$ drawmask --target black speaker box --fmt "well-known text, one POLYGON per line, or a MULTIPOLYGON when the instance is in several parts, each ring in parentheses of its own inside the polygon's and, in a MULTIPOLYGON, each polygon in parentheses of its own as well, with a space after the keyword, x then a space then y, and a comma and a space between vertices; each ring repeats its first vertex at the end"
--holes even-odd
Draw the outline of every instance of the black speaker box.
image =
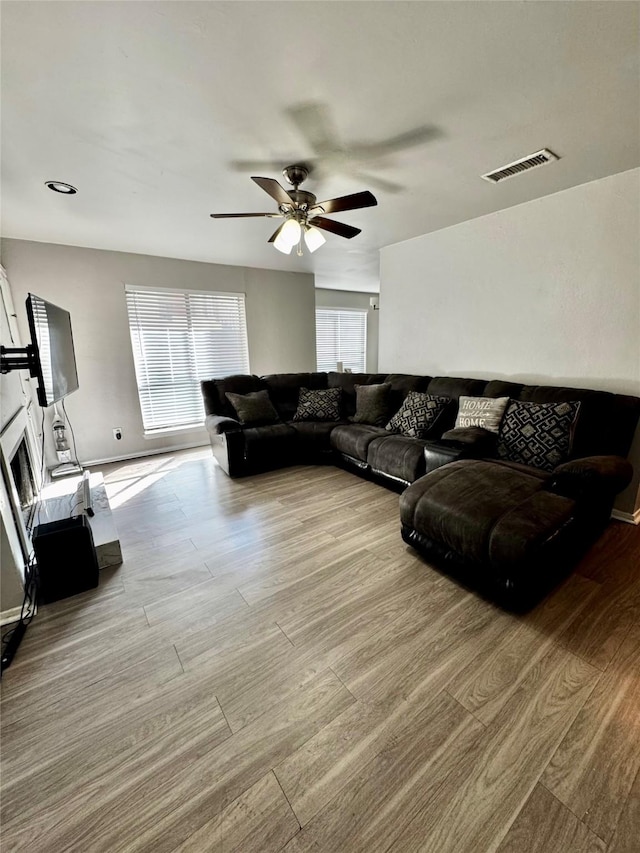
POLYGON ((99 580, 99 570, 92 532, 86 517, 83 515, 76 517, 39 525, 35 528, 32 542, 38 567, 39 581, 39 600, 45 604, 83 592, 98 586, 99 580))

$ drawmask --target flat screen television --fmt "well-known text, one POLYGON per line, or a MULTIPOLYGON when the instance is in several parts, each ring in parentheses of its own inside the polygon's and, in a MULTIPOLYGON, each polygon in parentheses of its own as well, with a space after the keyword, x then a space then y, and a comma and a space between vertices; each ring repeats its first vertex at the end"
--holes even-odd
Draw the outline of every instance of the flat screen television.
POLYGON ((48 407, 79 388, 70 316, 69 312, 33 294, 29 294, 26 303, 26 307, 32 342, 35 352, 38 403, 43 407, 48 407))

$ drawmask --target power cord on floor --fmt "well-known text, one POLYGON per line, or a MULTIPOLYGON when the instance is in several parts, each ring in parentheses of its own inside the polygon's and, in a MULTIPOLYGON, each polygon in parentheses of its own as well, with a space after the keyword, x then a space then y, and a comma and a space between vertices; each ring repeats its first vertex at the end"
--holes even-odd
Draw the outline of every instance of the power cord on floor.
POLYGON ((34 617, 37 611, 37 604, 39 581, 37 565, 34 554, 32 552, 25 567, 25 573, 24 596, 19 619, 15 625, 4 633, 1 640, 2 650, 0 678, 5 669, 9 667, 27 627, 34 617))

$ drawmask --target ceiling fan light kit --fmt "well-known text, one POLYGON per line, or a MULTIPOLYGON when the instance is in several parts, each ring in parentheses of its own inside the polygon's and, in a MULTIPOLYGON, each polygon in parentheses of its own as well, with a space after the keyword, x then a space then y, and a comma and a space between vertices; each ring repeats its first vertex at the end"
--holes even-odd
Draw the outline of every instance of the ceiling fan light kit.
POLYGON ((317 227, 306 225, 305 228, 304 238, 309 252, 313 253, 325 243, 326 239, 317 227))
POLYGON ((286 220, 269 239, 276 249, 284 254, 289 255, 294 245, 298 246, 297 254, 302 255, 302 239, 311 253, 315 251, 327 241, 320 229, 350 239, 360 233, 360 229, 326 218, 322 214, 359 209, 377 205, 377 200, 368 190, 318 203, 313 193, 299 189, 299 185, 308 177, 308 168, 299 164, 286 167, 283 174, 288 183, 293 186, 293 190, 287 191, 274 179, 262 177, 251 177, 254 181, 278 203, 278 213, 210 214, 212 218, 235 218, 258 217, 282 218, 286 220))

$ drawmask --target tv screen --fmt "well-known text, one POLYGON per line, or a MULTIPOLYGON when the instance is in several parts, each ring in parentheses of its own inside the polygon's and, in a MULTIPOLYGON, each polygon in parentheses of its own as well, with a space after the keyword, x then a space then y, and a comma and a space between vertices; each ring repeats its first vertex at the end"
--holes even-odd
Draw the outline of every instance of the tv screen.
POLYGON ((68 312, 37 296, 29 293, 26 304, 31 336, 36 353, 38 389, 38 402, 43 407, 50 406, 78 388, 78 382, 70 316, 68 312))

